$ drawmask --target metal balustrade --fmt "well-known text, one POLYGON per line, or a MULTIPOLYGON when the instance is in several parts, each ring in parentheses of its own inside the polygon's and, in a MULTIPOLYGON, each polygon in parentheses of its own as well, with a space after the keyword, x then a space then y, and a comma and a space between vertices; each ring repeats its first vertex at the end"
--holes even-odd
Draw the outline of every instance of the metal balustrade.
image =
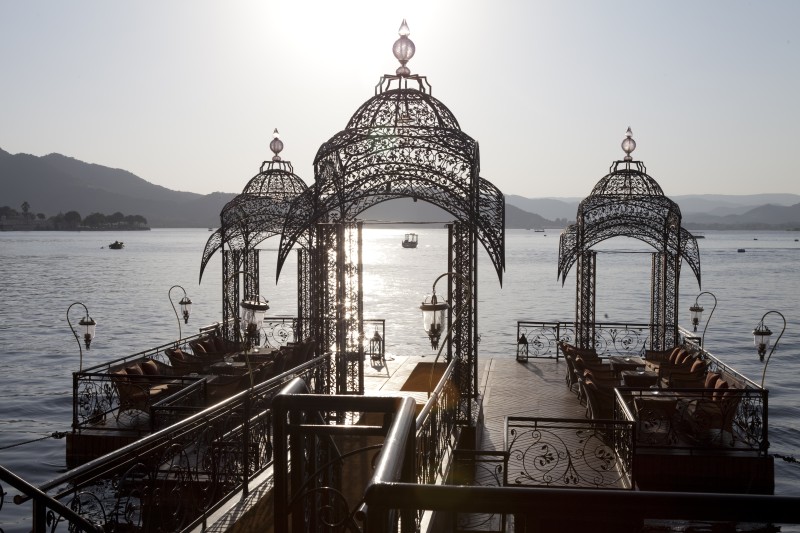
POLYGON ((274 396, 291 380, 299 376, 310 390, 322 394, 330 393, 329 379, 330 357, 326 354, 264 382, 103 457, 76 468, 36 489, 16 487, 24 494, 14 500, 19 504, 40 500, 49 510, 47 531, 55 531, 60 523, 70 527, 86 523, 108 530, 184 531, 198 524, 225 501, 237 494, 247 495, 253 479, 272 465, 273 453, 271 404, 274 396))
MULTIPOLYGON (((575 344, 575 322, 517 321, 517 360, 524 361, 533 358, 560 358, 559 342, 575 344)), ((604 323, 596 323, 595 328, 594 348, 601 357, 643 355, 649 344, 650 324, 604 323)))

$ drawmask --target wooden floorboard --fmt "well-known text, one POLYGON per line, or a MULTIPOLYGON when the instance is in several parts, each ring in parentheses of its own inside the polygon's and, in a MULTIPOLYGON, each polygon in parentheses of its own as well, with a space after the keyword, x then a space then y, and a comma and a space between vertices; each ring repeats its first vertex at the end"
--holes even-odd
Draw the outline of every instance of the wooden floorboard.
POLYGON ((506 416, 585 419, 586 408, 578 402, 576 394, 568 389, 565 383, 566 364, 563 360, 545 359, 518 362, 514 357, 490 359, 484 366, 479 381, 482 387, 484 424, 480 446, 484 450, 500 451, 504 449, 504 425, 506 416))

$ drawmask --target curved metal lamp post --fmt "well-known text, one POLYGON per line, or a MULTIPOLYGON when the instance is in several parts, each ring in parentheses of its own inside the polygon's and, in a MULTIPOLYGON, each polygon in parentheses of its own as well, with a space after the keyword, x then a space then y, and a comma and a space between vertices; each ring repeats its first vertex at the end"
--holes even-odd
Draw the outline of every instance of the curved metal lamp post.
POLYGON ((188 324, 192 303, 185 290, 181 285, 173 285, 168 292, 168 296, 177 320, 179 331, 178 341, 182 338, 182 334, 180 320, 178 313, 171 297, 171 291, 176 288, 180 288, 183 292, 184 296, 179 302, 179 304, 184 321, 185 324, 188 324))
MULTIPOLYGON (((431 380, 433 375, 433 371, 442 351, 447 344, 447 340, 452 334, 453 328, 461 317, 466 307, 462 308, 456 316, 449 328, 444 342, 439 347, 439 341, 445 321, 445 313, 450 307, 449 303, 445 300, 440 302, 436 295, 435 288, 436 284, 442 277, 449 276, 457 276, 466 284, 468 292, 468 300, 472 299, 472 289, 468 280, 462 275, 456 272, 445 272, 437 277, 433 283, 431 295, 426 297, 423 301, 420 307, 423 314, 423 326, 430 339, 432 348, 438 350, 434 363, 431 369, 431 380)), ((430 396, 431 384, 429 382, 428 397, 430 396)))
POLYGON ((83 341, 87 350, 89 350, 91 342, 95 335, 96 325, 96 321, 89 316, 88 310, 84 304, 80 302, 75 302, 68 307, 66 315, 69 326, 78 343, 80 356, 79 365, 79 371, 82 371, 82 351, 81 342, 75 329, 72 325, 69 317, 69 313, 72 307, 76 305, 79 305, 83 307, 85 311, 85 316, 77 323, 81 329, 82 327, 83 341))
POLYGON ((714 300, 714 305, 711 312, 708 317, 705 324, 701 338, 700 346, 704 348, 704 337, 711 317, 712 317, 717 305, 717 300, 714 294, 708 291, 703 291, 696 298, 694 305, 690 306, 689 310, 691 314, 691 321, 695 332, 697 331, 697 327, 702 318, 702 314, 704 309, 699 303, 700 296, 707 294, 711 296, 714 300))
POLYGON ((783 320, 783 327, 780 334, 771 348, 769 355, 766 360, 762 374, 761 386, 763 390, 767 366, 772 354, 777 346, 786 328, 786 320, 783 314, 777 311, 772 310, 765 313, 756 327, 753 332, 754 339, 754 343, 757 348, 759 357, 763 361, 770 343, 770 338, 772 331, 763 323, 766 316, 773 313, 779 315, 783 320))

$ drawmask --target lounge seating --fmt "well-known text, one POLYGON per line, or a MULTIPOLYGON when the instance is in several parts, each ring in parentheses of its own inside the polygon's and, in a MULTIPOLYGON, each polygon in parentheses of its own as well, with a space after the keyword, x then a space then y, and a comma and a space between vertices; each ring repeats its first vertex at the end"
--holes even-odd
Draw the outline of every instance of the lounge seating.
POLYGON ((217 335, 206 335, 187 343, 195 356, 207 359, 213 362, 221 360, 227 355, 234 354, 242 349, 235 343, 226 341, 221 337, 217 335))
POLYGON ((148 413, 151 405, 163 397, 167 396, 170 392, 169 384, 163 378, 174 375, 171 367, 152 359, 129 363, 126 367, 115 370, 110 373, 112 382, 118 393, 119 405, 115 417, 118 421, 122 412, 134 410, 148 413))
POLYGON ((590 378, 578 378, 579 387, 583 390, 583 394, 586 399, 587 411, 587 417, 593 419, 614 419, 614 408, 615 396, 613 387, 604 387, 595 382, 590 378))
POLYGON ((662 364, 669 363, 671 357, 673 360, 681 350, 685 350, 684 346, 677 346, 664 350, 645 350, 644 355, 645 365, 648 370, 656 371, 657 372, 662 364))
POLYGON ((733 423, 741 398, 741 391, 717 374, 713 374, 706 382, 710 384, 705 390, 714 391, 701 397, 688 400, 682 416, 685 431, 690 438, 698 443, 715 446, 733 446, 735 439, 733 432, 733 423))
POLYGON ((698 384, 704 379, 708 365, 707 361, 703 360, 695 354, 690 353, 684 349, 674 351, 670 359, 662 363, 658 368, 659 382, 663 388, 679 388, 679 384, 688 383, 693 383, 698 384), (677 383, 673 380, 678 379, 677 383))
POLYGON ((313 356, 315 345, 313 338, 299 343, 291 343, 285 348, 286 358, 284 366, 285 371, 301 365, 309 361, 313 356))
POLYGON ((186 352, 179 348, 170 348, 163 351, 169 360, 172 367, 177 375, 185 375, 193 373, 203 373, 206 367, 214 362, 197 356, 193 354, 186 352))

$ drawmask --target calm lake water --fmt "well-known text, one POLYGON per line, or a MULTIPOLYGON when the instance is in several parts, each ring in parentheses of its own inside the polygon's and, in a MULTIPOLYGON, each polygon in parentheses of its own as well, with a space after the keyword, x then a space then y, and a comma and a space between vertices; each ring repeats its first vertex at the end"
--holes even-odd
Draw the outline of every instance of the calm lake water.
MULTIPOLYGON (((168 298, 168 288, 179 283, 194 302, 189 325, 182 325, 184 335, 221 318, 221 258, 215 255, 199 284, 199 269, 203 247, 210 234, 206 229, 163 229, 146 232, 108 233, 0 232, 0 374, 5 379, 0 391, 0 463, 33 482, 42 482, 65 470, 65 441, 52 438, 12 449, 7 446, 71 429, 71 376, 79 367, 79 350, 67 322, 66 310, 75 301, 83 302, 99 325, 90 351, 83 350, 84 368, 176 339, 179 327, 168 298), (124 250, 106 249, 115 238, 126 241, 124 250)), ((689 307, 701 291, 712 291, 719 301, 705 337, 706 348, 758 383, 763 367, 753 349, 752 330, 764 313, 772 309, 784 313, 788 323, 767 372, 771 453, 800 458, 800 346, 798 334, 800 311, 800 234, 796 232, 707 232, 700 242, 702 289, 687 264, 682 265, 680 291, 681 326, 689 328, 689 307)), ((556 278, 559 230, 541 232, 509 230, 506 235, 506 266, 502 287, 482 247, 479 271, 479 357, 514 357, 516 320, 574 320, 575 276, 574 268, 563 287, 556 278)), ((420 243, 418 249, 403 249, 400 245, 405 229, 364 229, 364 318, 387 318, 387 351, 396 356, 432 352, 421 326, 419 305, 437 276, 446 271, 446 229, 416 229, 420 243)), ((650 253, 644 245, 631 239, 613 239, 598 247, 597 320, 647 323, 649 315, 650 253)), ((270 315, 294 315, 296 307, 296 261, 292 254, 277 285, 274 281, 277 237, 261 243, 262 292, 270 301, 270 315)), ((800 465, 776 460, 776 494, 800 496, 800 465)), ((771 315, 766 320, 776 339, 783 325, 779 316, 771 315)), ((75 326, 83 315, 83 308, 75 305, 69 316, 75 326)), ((705 294, 700 301, 709 314, 714 300, 705 294)), ((176 288, 172 293, 176 303, 183 293, 176 288)))

